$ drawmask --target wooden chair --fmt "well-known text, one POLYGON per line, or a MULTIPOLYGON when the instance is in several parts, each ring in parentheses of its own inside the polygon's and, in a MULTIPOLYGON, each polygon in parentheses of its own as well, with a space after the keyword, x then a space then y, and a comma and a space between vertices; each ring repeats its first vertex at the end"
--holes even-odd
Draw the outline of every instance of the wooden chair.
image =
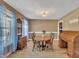
POLYGON ((46 45, 47 49, 49 47, 51 47, 52 50, 53 48, 53 42, 54 36, 52 32, 50 35, 50 40, 46 41, 46 45))
POLYGON ((35 48, 39 48, 40 50, 40 41, 36 41, 35 39, 36 35, 35 33, 32 33, 31 37, 32 37, 33 46, 32 50, 33 52, 35 48))

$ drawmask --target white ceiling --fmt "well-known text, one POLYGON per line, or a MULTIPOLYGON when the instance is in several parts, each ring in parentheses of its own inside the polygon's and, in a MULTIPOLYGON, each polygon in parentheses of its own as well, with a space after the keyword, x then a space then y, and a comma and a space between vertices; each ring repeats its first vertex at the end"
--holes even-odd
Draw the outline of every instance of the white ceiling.
POLYGON ((21 13, 25 16, 32 19, 59 19, 63 17, 65 15, 71 11, 72 11, 77 8, 79 7, 79 0, 3 0, 12 6, 21 13), (49 13, 47 17, 41 17, 40 14, 41 11, 44 10, 44 9, 48 11, 49 11, 49 13))

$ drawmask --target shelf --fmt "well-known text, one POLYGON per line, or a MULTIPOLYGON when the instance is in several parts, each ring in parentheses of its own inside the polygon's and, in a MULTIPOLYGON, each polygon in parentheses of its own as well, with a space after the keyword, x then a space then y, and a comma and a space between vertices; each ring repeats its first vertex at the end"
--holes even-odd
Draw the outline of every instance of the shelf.
POLYGON ((19 17, 17 20, 17 35, 22 35, 22 21, 19 17))
POLYGON ((21 33, 16 34, 19 35, 21 35, 21 33))
POLYGON ((60 29, 58 30, 62 30, 64 29, 60 29))
POLYGON ((63 30, 63 26, 61 25, 63 25, 61 21, 59 24, 59 32, 61 33, 63 30))
POLYGON ((22 24, 18 23, 17 22, 17 27, 22 27, 22 24))

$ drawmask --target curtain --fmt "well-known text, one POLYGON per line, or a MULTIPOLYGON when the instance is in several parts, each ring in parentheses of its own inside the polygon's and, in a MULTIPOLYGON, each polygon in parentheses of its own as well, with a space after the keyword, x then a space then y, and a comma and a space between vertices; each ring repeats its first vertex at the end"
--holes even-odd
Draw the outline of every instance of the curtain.
POLYGON ((24 18, 22 24, 22 34, 23 36, 27 36, 28 39, 28 20, 24 18))
POLYGON ((8 10, 6 9, 5 5, 0 5, 0 57, 3 57, 4 56, 4 47, 6 47, 8 44, 4 44, 6 42, 7 43, 9 42, 10 43, 11 42, 12 45, 11 45, 11 48, 9 48, 10 50, 9 50, 10 52, 15 52, 17 48, 17 42, 18 42, 17 32, 16 32, 17 27, 16 27, 16 11, 14 10, 8 12, 8 10), (2 29, 2 27, 4 25, 4 23, 6 23, 6 22, 4 22, 4 18, 6 20, 8 19, 9 20, 10 19, 11 20, 11 25, 10 26, 11 26, 11 31, 10 32, 11 32, 11 35, 10 35, 11 37, 10 37, 10 40, 8 42, 4 40, 8 40, 5 37, 3 38, 3 35, 5 35, 6 28, 4 32, 4 29, 2 29), (5 16, 8 16, 11 15, 11 17, 10 18, 6 18, 5 16), (12 40, 10 41, 10 40, 12 40), (2 22, 3 22, 3 23, 2 22), (4 34, 3 33, 4 33, 4 34), (5 42, 4 42, 5 41, 5 42))

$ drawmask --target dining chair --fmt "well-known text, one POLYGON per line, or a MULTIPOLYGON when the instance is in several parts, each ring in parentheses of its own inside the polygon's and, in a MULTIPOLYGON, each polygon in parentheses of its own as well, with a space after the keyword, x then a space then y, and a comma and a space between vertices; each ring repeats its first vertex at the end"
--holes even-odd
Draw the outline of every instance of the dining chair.
POLYGON ((32 38, 33 46, 32 50, 33 52, 35 48, 39 49, 38 48, 40 49, 40 42, 36 40, 35 41, 36 34, 34 33, 33 32, 31 36, 32 38))
POLYGON ((53 45, 54 35, 53 33, 50 33, 50 40, 47 40, 46 43, 46 47, 49 48, 49 46, 52 50, 53 49, 53 45))

